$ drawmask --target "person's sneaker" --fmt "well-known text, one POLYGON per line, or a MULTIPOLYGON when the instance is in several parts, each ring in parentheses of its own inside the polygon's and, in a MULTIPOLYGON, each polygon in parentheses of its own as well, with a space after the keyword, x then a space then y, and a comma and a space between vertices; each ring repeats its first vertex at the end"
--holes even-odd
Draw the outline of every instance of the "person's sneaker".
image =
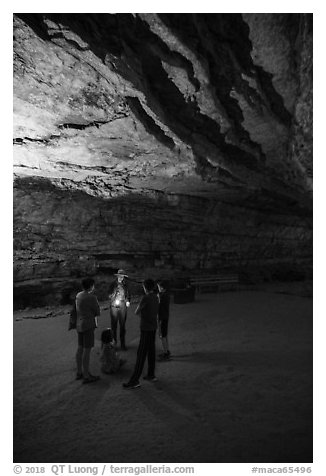
POLYGON ((124 388, 128 388, 133 389, 140 387, 140 383, 138 382, 127 382, 122 384, 124 388))
POLYGON ((147 375, 142 378, 145 380, 152 381, 154 382, 158 380, 156 376, 149 376, 147 375))

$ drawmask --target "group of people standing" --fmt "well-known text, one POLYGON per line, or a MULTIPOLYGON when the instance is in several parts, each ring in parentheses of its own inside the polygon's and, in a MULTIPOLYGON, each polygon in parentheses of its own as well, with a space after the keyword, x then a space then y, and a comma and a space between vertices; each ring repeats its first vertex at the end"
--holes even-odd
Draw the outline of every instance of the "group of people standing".
MULTIPOLYGON (((156 355, 155 343, 157 327, 162 342, 163 352, 158 356, 159 360, 170 360, 171 356, 168 343, 168 328, 170 299, 167 282, 163 281, 156 282, 149 278, 142 282, 144 293, 134 313, 140 317, 140 337, 134 370, 127 383, 123 383, 123 387, 133 389, 141 386, 139 380, 144 368, 146 357, 148 361, 148 372, 143 378, 150 381, 156 381, 155 369, 156 355)), ((112 373, 117 371, 126 361, 116 352, 118 324, 121 350, 126 352, 126 327, 127 311, 131 301, 130 292, 126 280, 127 276, 124 270, 118 270, 115 281, 111 284, 108 291, 110 308, 111 326, 103 331, 101 337, 102 344, 101 351, 101 370, 105 373, 112 373)), ((100 314, 100 308, 94 292, 96 284, 92 278, 85 278, 82 282, 83 291, 77 294, 76 301, 78 345, 76 356, 77 368, 77 379, 82 379, 84 384, 99 381, 99 376, 92 375, 89 371, 90 353, 94 343, 94 332, 97 326, 97 321, 100 314)))

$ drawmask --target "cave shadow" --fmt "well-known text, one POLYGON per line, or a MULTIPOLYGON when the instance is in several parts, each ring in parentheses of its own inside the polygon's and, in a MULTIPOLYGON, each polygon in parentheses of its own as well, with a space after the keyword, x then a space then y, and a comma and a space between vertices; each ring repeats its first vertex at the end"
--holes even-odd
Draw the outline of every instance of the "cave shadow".
MULTIPOLYGON (((173 354, 171 358, 171 362, 180 360, 181 361, 188 361, 194 364, 212 364, 216 367, 228 367, 233 369, 246 367, 252 369, 263 366, 269 367, 282 368, 288 367, 295 361, 300 361, 306 365, 311 363, 311 370, 312 368, 312 349, 307 351, 297 350, 299 351, 284 350, 283 352, 262 350, 261 351, 251 350, 239 352, 229 351, 196 352, 181 354, 173 354)), ((170 361, 165 362, 159 362, 159 364, 170 364, 170 361)))
POLYGON ((273 351, 215 352, 180 353, 181 360, 208 366, 200 375, 196 369, 196 379, 179 382, 178 379, 170 380, 168 375, 160 379, 159 368, 157 374, 159 379, 150 390, 137 393, 137 397, 153 416, 177 431, 189 435, 187 441, 191 444, 195 433, 197 444, 195 457, 198 461, 213 462, 244 462, 269 460, 274 461, 287 461, 292 458, 297 461, 312 462, 312 392, 308 391, 312 384, 312 353, 299 351, 278 353, 273 351), (311 376, 306 372, 307 366, 311 368, 311 376), (272 416, 281 422, 278 427, 272 416), (212 415, 209 408, 213 405, 215 409, 212 415), (260 420, 267 423, 261 426, 260 420), (210 406, 206 409, 205 402, 210 406), (246 411, 251 415, 250 420, 246 411), (295 426, 297 433, 294 437, 295 426), (224 452, 219 452, 222 447, 224 452), (198 390, 194 391, 194 385, 198 390))
MULTIPOLYGON (((175 242, 159 243, 160 249, 165 254, 162 272, 169 270, 183 278, 201 269, 192 262, 191 269, 178 263, 179 256, 194 252, 190 246, 192 240, 196 242, 196 253, 199 255, 205 247, 205 240, 200 237, 200 228, 191 238, 186 249, 176 249, 178 236, 184 233, 185 227, 183 220, 184 215, 190 212, 197 213, 198 225, 208 217, 197 210, 205 210, 211 201, 207 198, 182 195, 169 195, 161 191, 146 190, 146 194, 142 194, 138 191, 126 190, 124 186, 111 188, 108 180, 105 184, 107 196, 94 196, 81 189, 71 190, 69 180, 52 181, 48 178, 38 177, 16 177, 14 187, 20 201, 20 195, 29 195, 37 213, 42 213, 42 206, 46 207, 49 192, 54 203, 52 215, 48 219, 43 232, 44 240, 40 240, 41 253, 49 256, 49 275, 43 275, 36 281, 34 275, 24 277, 23 283, 18 279, 14 289, 14 305, 16 309, 29 305, 56 305, 62 299, 66 302, 71 302, 71 296, 80 290, 80 279, 85 273, 79 261, 80 249, 84 249, 84 254, 88 259, 95 260, 96 266, 91 273, 99 279, 99 285, 97 290, 99 300, 106 299, 106 289, 101 288, 101 276, 98 271, 102 263, 98 250, 88 250, 83 243, 83 235, 86 240, 91 226, 99 229, 98 241, 100 245, 108 242, 108 231, 114 217, 115 225, 127 229, 125 239, 135 234, 135 240, 144 238, 144 230, 166 230, 162 225, 162 213, 169 233, 172 223, 175 242), (59 267, 55 262, 54 253, 66 254, 65 263, 69 264, 63 271, 62 260, 59 267), (85 222, 78 225, 75 216, 80 208, 85 222), (71 247, 67 256, 66 246, 67 242, 74 243, 75 249, 71 247), (65 206, 68 201, 75 204, 72 212, 65 206), (60 227, 54 225, 58 222, 63 221, 65 216, 67 224, 60 227), (144 216, 143 222, 139 220, 138 216, 144 216), (62 243, 62 249, 58 246, 62 243)), ((138 257, 136 245, 128 249, 128 261, 135 275, 139 266, 154 268, 157 252, 156 246, 157 236, 150 233, 147 238, 149 245, 144 254, 138 257)), ((31 220, 23 219, 24 213, 22 202, 17 207, 14 206, 14 222, 18 231, 15 235, 14 253, 24 252, 24 242, 26 235, 32 233, 31 224, 33 216, 31 210, 26 211, 26 217, 31 216, 31 220)), ((214 266, 221 272, 238 272, 239 264, 237 256, 229 257, 233 249, 214 258, 214 266)), ((278 226, 278 217, 290 212, 283 208, 261 215, 258 231, 265 226, 278 226)), ((226 209, 237 207, 241 213, 241 203, 228 203, 218 200, 225 205, 226 209)), ((196 294, 194 305, 198 306, 205 298, 200 294, 196 294)), ((260 267, 275 272, 272 265, 261 261, 260 267)), ((256 214, 261 212, 256 211, 251 218, 254 224, 256 214)), ((292 258, 289 265, 294 266, 292 258)), ((108 283, 103 279, 104 285, 108 283)))

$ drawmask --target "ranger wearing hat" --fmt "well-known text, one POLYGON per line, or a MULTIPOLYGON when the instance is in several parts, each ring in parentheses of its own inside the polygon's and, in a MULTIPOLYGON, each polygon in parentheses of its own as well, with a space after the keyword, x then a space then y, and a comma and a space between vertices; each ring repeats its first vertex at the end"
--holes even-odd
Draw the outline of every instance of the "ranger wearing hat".
POLYGON ((119 269, 117 273, 115 274, 116 278, 114 282, 110 284, 109 291, 110 312, 111 318, 111 327, 113 335, 115 342, 117 342, 117 331, 118 321, 120 326, 120 341, 122 350, 126 350, 125 339, 126 330, 125 326, 127 315, 127 309, 130 304, 130 293, 126 281, 127 276, 128 277, 123 269, 119 269))

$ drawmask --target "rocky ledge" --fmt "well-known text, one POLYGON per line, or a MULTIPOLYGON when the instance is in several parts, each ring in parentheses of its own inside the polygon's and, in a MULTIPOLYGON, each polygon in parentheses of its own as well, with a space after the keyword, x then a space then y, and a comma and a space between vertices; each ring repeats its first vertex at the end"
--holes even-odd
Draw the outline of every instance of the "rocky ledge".
POLYGON ((18 307, 69 301, 84 273, 96 276, 100 296, 105 296, 107 284, 118 267, 126 267, 131 276, 185 274, 218 269, 237 270, 244 279, 279 279, 310 276, 312 249, 312 16, 307 14, 15 14, 14 19, 14 214, 15 302, 18 307))

